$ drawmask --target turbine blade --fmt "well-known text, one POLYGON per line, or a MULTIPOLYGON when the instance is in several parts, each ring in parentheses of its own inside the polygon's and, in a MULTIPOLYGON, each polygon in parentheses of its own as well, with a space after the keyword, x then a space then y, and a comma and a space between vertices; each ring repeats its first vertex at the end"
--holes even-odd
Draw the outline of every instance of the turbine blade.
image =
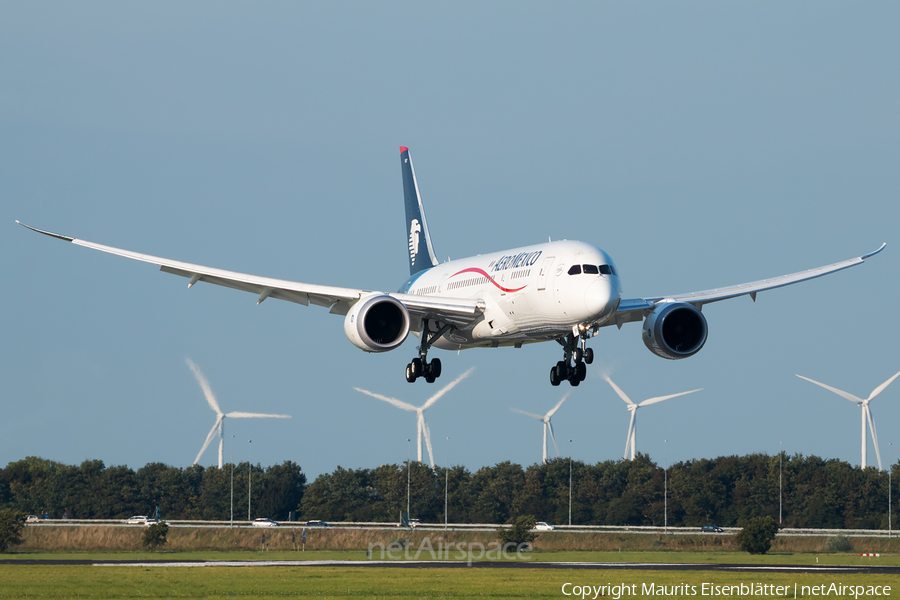
POLYGON ((549 428, 550 436, 556 451, 558 459, 560 457, 557 441, 556 441, 553 429, 552 422, 548 421, 547 424, 549 428))
POLYGON ((417 421, 417 461, 421 463, 422 461, 422 444, 423 432, 425 424, 424 420, 424 416, 423 412, 419 411, 417 421))
POLYGON ((433 471, 435 467, 433 454, 433 450, 430 435, 430 429, 425 421, 423 415, 422 421, 425 440, 426 446, 428 453, 430 465, 433 471))
POLYGON ((217 415, 222 415, 219 405, 212 392, 208 381, 197 366, 190 358, 186 358, 186 363, 192 371, 201 388, 208 403, 217 415))
POLYGON ((607 375, 605 378, 607 382, 608 382, 623 401, 632 406, 634 403, 607 375))
POLYGON ((473 366, 426 401, 426 403, 420 408, 423 410, 427 409, 435 403, 439 399, 464 379, 468 377, 474 370, 473 366))
POLYGON ((865 410, 874 447, 879 470, 882 470, 882 465, 880 455, 876 430, 871 410, 867 404, 864 408, 865 410))
POLYGON ((623 456, 623 460, 628 459, 629 447, 632 443, 632 434, 636 416, 636 410, 630 412, 632 412, 627 433, 625 451, 623 456))
POLYGON ((639 407, 647 406, 673 398, 693 393, 702 390, 702 388, 698 389, 680 393, 660 397, 656 397, 645 400, 638 404, 639 407))
POLYGON ((882 384, 875 388, 868 398, 867 401, 871 400, 880 394, 885 389, 899 376, 900 376, 900 372, 898 372, 882 384))
POLYGON ((514 412, 528 416, 536 419, 542 421, 544 420, 544 417, 531 413, 517 409, 513 408, 509 409, 514 412))
POLYGON ((389 403, 404 410, 415 412, 417 408, 405 402, 379 394, 355 387, 352 389, 375 398, 389 403))
POLYGON ((826 389, 852 402, 859 403, 863 402, 863 400, 849 393, 808 378, 797 374, 796 376, 826 389))
POLYGON ((230 418, 279 418, 283 419, 288 418, 293 418, 289 415, 269 414, 256 413, 238 412, 230 412, 223 416, 230 418))
POLYGON ((548 419, 551 418, 571 394, 571 391, 566 393, 563 397, 544 417, 548 419))
POLYGON ((213 427, 208 434, 204 443, 193 464, 196 465, 199 461, 202 455, 206 450, 220 427, 224 417, 220 415, 216 420, 213 427))

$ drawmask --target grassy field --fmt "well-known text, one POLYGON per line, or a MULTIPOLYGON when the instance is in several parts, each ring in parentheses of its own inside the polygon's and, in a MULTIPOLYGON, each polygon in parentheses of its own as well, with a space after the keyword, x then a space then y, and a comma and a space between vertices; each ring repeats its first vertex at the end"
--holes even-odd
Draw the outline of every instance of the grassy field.
MULTIPOLYGON (((830 584, 900 587, 900 577, 884 575, 830 575, 615 571, 450 569, 306 568, 182 568, 2 566, 0 570, 0 598, 94 598, 211 598, 286 597, 342 598, 355 597, 378 598, 563 598, 562 585, 568 581, 576 585, 634 585, 638 597, 645 597, 643 585, 696 586, 699 597, 702 583, 718 585, 761 584, 788 586, 789 592, 778 597, 793 598, 794 587, 830 584)), ((696 598, 692 593, 668 593, 667 598, 696 598)), ((617 599, 608 590, 602 597, 617 599)), ((891 597, 900 597, 893 589, 891 597)))
MULTIPOLYGON (((737 552, 682 552, 658 551, 624 552, 556 551, 535 551, 519 562, 566 562, 716 564, 791 565, 895 566, 900 566, 900 555, 885 555, 878 557, 861 557, 857 554, 781 554, 753 555, 737 552)), ((2 560, 61 560, 65 559, 86 560, 98 562, 127 560, 152 561, 228 561, 237 560, 284 561, 367 560, 366 551, 315 551, 297 552, 271 551, 267 552, 253 551, 168 551, 149 553, 145 551, 115 552, 92 551, 88 552, 57 551, 51 552, 17 552, 0 555, 2 560)), ((399 556, 399 560, 431 560, 435 558, 423 552, 416 558, 412 549, 407 556, 399 556)), ((377 551, 370 557, 374 560, 383 560, 377 551)))
MULTIPOLYGON (((589 533, 553 532, 539 535, 534 548, 541 551, 610 551, 617 552, 650 551, 739 552, 735 537, 730 535, 651 535, 631 533, 589 533)), ((93 551, 140 551, 143 527, 79 527, 41 526, 25 528, 24 542, 17 550, 38 551, 74 550, 93 551)), ((419 531, 351 530, 335 528, 328 530, 311 530, 307 532, 307 550, 365 550, 371 542, 386 544, 404 539, 417 548, 426 535, 435 546, 439 543, 489 543, 497 540, 494 532, 450 531, 419 531)), ((258 550, 261 545, 263 531, 256 529, 202 528, 178 528, 170 528, 168 550, 196 551, 209 550, 258 550)), ((828 537, 779 537, 773 542, 772 553, 824 553, 828 537)), ((900 553, 900 538, 852 538, 854 552, 900 553)), ((265 530, 266 541, 270 550, 289 550, 293 548, 290 528, 265 530)), ((294 530, 294 541, 300 544, 300 530, 294 530)))

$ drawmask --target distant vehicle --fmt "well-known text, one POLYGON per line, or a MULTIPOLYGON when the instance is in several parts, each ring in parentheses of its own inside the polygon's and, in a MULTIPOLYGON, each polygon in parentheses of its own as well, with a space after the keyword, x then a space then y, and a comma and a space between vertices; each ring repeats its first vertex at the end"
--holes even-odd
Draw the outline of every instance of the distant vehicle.
POLYGON ((555 530, 555 526, 552 525, 546 522, 537 522, 533 530, 536 531, 551 531, 555 530))
POLYGON ((26 523, 35 523, 40 522, 41 518, 39 516, 35 515, 28 515, 25 520, 26 523))
POLYGON ((133 516, 124 521, 127 524, 135 524, 146 525, 150 519, 146 516, 133 516))
POLYGON ((701 527, 701 533, 722 533, 725 531, 721 527, 714 525, 705 525, 701 527))
POLYGON ((149 519, 143 524, 147 527, 157 524, 164 524, 167 526, 171 526, 171 523, 167 522, 154 520, 153 519, 149 519))
POLYGON ((309 528, 330 528, 333 526, 324 521, 318 520, 311 520, 307 521, 305 526, 309 528))
POLYGON ((276 527, 280 525, 273 520, 266 518, 256 518, 251 524, 252 526, 257 527, 276 527))
POLYGON ((408 523, 410 528, 415 528, 422 525, 420 519, 409 519, 408 523))

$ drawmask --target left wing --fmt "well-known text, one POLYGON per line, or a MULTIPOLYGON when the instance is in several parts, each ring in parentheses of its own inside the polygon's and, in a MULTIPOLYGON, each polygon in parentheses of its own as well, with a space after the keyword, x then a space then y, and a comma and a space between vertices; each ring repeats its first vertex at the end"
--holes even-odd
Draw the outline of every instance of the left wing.
POLYGON ((749 295, 754 302, 758 292, 778 288, 816 278, 861 264, 867 259, 881 252, 887 244, 883 243, 881 247, 875 251, 865 255, 829 265, 769 279, 722 288, 670 296, 661 296, 649 298, 622 299, 614 316, 603 324, 603 326, 616 324, 619 328, 624 323, 643 320, 645 311, 651 310, 660 302, 684 302, 692 304, 699 309, 706 304, 745 295, 749 295))
MULTIPOLYGON (((257 294, 257 305, 269 298, 284 300, 307 306, 311 304, 329 308, 331 314, 346 315, 353 304, 372 291, 294 282, 234 272, 139 253, 107 246, 38 229, 16 221, 27 229, 77 245, 147 263, 158 265, 161 271, 187 278, 189 288, 199 281, 257 294)), ((484 307, 481 301, 468 299, 434 298, 401 294, 389 294, 402 302, 412 316, 437 320, 462 327, 472 324, 481 316, 484 307)))

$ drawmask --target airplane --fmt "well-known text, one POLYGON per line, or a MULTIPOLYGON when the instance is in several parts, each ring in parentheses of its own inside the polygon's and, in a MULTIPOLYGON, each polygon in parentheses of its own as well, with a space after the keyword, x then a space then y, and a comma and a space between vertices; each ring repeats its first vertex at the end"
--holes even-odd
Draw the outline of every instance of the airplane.
POLYGON ((886 243, 874 252, 837 263, 779 277, 705 291, 640 298, 622 298, 620 274, 609 254, 596 246, 576 241, 553 241, 441 263, 436 258, 409 149, 401 145, 400 153, 409 259, 410 276, 395 293, 301 283, 239 273, 128 251, 45 231, 16 222, 33 231, 88 248, 158 265, 161 271, 189 279, 188 289, 200 281, 257 294, 257 305, 269 298, 328 308, 330 313, 344 317, 344 333, 353 345, 367 352, 386 352, 400 347, 411 333, 419 338, 417 355, 406 366, 406 380, 411 383, 422 377, 430 384, 442 375, 441 359, 428 360, 429 349, 459 350, 480 347, 520 347, 530 343, 557 341, 563 349, 563 358, 550 368, 550 382, 554 387, 567 380, 574 387, 586 379, 587 365, 593 363, 594 351, 585 344, 604 327, 643 321, 642 340, 650 351, 663 359, 680 360, 697 354, 707 341, 708 325, 702 309, 705 304, 746 295, 755 301, 758 293, 822 276, 860 264, 884 249, 886 243))

